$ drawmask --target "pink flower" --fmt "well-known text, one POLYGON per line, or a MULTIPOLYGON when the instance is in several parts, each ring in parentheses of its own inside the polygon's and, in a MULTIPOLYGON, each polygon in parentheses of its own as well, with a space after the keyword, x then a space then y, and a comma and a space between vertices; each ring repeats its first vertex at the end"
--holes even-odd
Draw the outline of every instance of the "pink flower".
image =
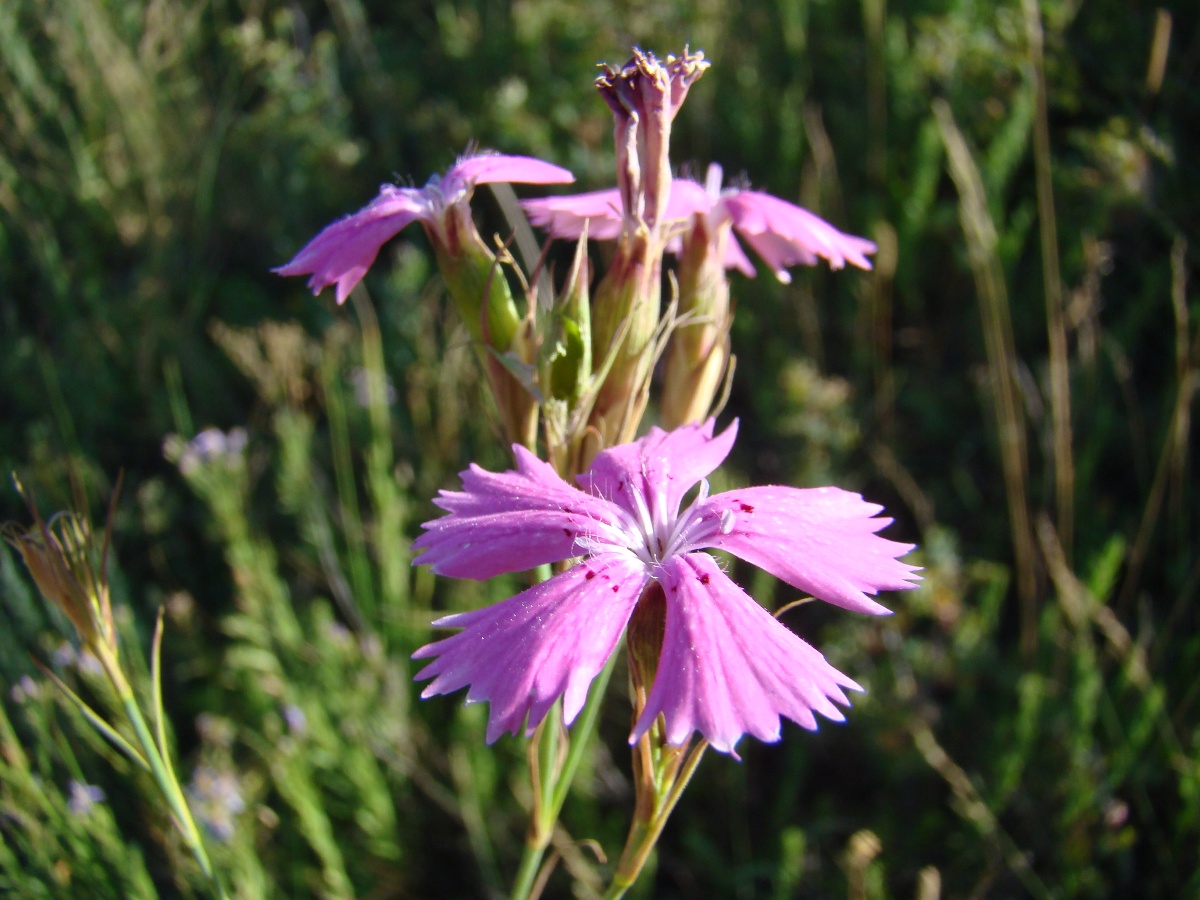
MULTIPOLYGON (((706 216, 709 224, 708 233, 717 234, 722 226, 729 225, 747 242, 784 284, 791 281, 786 268, 796 264, 814 265, 820 257, 838 270, 848 262, 863 269, 872 269, 866 255, 876 251, 874 242, 842 233, 827 222, 803 208, 762 192, 732 188, 721 189, 722 169, 714 163, 709 168, 704 186, 690 179, 673 179, 663 221, 675 221, 684 226, 694 216, 706 216)), ((533 224, 546 228, 555 238, 578 239, 586 220, 590 237, 602 240, 618 237, 622 220, 621 196, 617 188, 581 194, 528 200, 522 203, 533 224)), ((736 239, 728 241, 723 264, 753 277, 755 269, 736 239)), ((677 234, 668 245, 669 251, 679 253, 682 244, 677 234)))
POLYGON ((445 231, 447 212, 456 207, 466 208, 476 185, 495 182, 546 184, 569 183, 575 179, 570 172, 558 166, 530 157, 482 153, 461 158, 441 179, 434 175, 423 188, 403 188, 388 184, 382 185, 378 196, 361 210, 326 227, 287 264, 272 270, 284 276, 311 274, 308 284, 315 295, 331 284, 337 284, 337 303, 342 304, 372 264, 381 246, 413 221, 422 221, 433 240, 446 245, 450 237, 445 231))
POLYGON ((796 588, 844 608, 875 615, 889 612, 866 595, 913 587, 914 567, 896 560, 912 548, 875 535, 892 520, 872 517, 882 508, 834 487, 805 490, 774 486, 741 489, 709 496, 706 478, 728 455, 736 435, 736 424, 715 437, 712 420, 666 432, 656 428, 645 438, 601 452, 574 488, 526 449, 516 446, 517 470, 496 474, 474 466, 462 474, 463 492, 443 491, 437 503, 450 514, 427 523, 414 548, 424 551, 417 561, 444 575, 480 579, 580 556, 573 567, 497 605, 441 618, 435 624, 464 630, 417 650, 414 658, 435 658, 415 678, 430 679, 424 698, 470 686, 466 701, 491 703, 487 741, 522 728, 531 733, 558 697, 564 697, 563 718, 568 726, 582 709, 589 685, 605 665, 646 587, 657 581, 665 599, 665 630, 655 680, 629 741, 634 744, 662 713, 667 743, 681 746, 697 731, 720 751, 731 753, 743 733, 771 742, 780 738, 780 716, 815 730, 814 711, 838 722, 844 718, 833 702, 849 705, 842 688, 862 690, 733 583, 705 548, 723 549, 762 568, 796 588), (693 502, 680 511, 681 501, 698 482, 701 486, 693 502))

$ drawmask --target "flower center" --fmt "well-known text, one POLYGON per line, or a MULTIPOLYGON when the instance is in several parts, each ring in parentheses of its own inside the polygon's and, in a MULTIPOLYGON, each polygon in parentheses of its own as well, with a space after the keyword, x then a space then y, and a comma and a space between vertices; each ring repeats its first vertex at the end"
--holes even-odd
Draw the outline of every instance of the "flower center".
POLYGON ((706 479, 701 481, 699 493, 695 499, 682 513, 668 508, 666 492, 654 492, 653 498, 631 483, 626 482, 628 505, 612 503, 619 521, 601 525, 596 535, 581 539, 579 544, 589 552, 618 549, 632 553, 645 567, 650 577, 656 578, 658 568, 668 559, 708 545, 709 539, 718 534, 727 534, 733 527, 734 512, 727 510, 720 513, 702 508, 709 495, 709 485, 706 479))

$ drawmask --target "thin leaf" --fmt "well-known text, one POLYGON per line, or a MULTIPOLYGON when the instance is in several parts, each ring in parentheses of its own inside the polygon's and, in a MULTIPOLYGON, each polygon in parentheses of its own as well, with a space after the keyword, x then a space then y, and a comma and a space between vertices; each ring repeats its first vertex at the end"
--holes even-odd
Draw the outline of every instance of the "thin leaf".
POLYGON ((169 759, 165 740, 165 717, 163 704, 161 680, 161 647, 164 630, 164 617, 165 607, 159 606, 152 642, 151 669, 152 709, 154 720, 154 735, 158 750, 163 759, 169 759))
POLYGON ((151 767, 143 755, 118 733, 96 712, 50 669, 35 659, 34 664, 73 702, 88 721, 115 746, 147 771, 151 771, 151 767))

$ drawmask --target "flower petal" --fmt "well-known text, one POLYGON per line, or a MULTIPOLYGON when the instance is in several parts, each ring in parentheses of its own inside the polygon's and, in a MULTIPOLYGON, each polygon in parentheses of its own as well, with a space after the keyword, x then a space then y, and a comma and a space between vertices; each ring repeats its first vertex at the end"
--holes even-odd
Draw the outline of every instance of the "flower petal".
POLYGON ((589 238, 600 240, 613 240, 620 236, 622 225, 622 203, 619 190, 615 188, 605 190, 562 196, 539 198, 521 201, 521 205, 533 225, 543 228, 556 238, 573 240, 580 238, 586 221, 589 238))
POLYGON ((764 485, 711 496, 696 512, 704 516, 727 517, 726 531, 704 541, 704 545, 726 550, 824 601, 858 612, 887 615, 890 611, 865 596, 883 590, 902 590, 914 587, 917 568, 897 560, 914 547, 875 535, 893 520, 875 516, 883 507, 864 501, 860 495, 832 487, 806 489, 764 485))
POLYGON ((666 518, 673 517, 684 495, 701 480, 713 472, 729 454, 736 436, 738 427, 736 420, 719 435, 713 436, 714 420, 710 419, 702 424, 685 425, 668 432, 654 426, 648 435, 634 442, 610 448, 598 454, 589 471, 577 477, 577 481, 583 490, 621 505, 636 514, 637 509, 630 504, 627 485, 631 485, 666 518))
POLYGON ((383 184, 378 197, 361 210, 327 226, 285 265, 271 270, 281 275, 290 276, 312 273, 308 285, 315 295, 331 284, 337 284, 337 301, 340 305, 362 278, 375 259, 381 246, 414 220, 428 217, 428 206, 421 191, 383 184))
POLYGON ((486 741, 493 742, 504 732, 518 733, 524 723, 526 734, 532 733, 556 699, 563 696, 563 721, 569 726, 585 703, 588 687, 611 655, 647 580, 645 570, 631 555, 602 554, 494 606, 443 618, 434 624, 465 629, 460 633, 420 648, 413 657, 437 658, 418 673, 414 680, 435 679, 422 691, 422 698, 452 692, 470 684, 467 702, 488 701, 491 705, 486 741))
POLYGON ((485 152, 461 159, 447 172, 442 182, 447 193, 462 186, 500 182, 528 184, 552 184, 571 183, 576 179, 569 170, 548 162, 528 156, 514 156, 485 152))
POLYGON ((706 215, 713 209, 714 201, 704 186, 690 179, 677 178, 672 181, 668 202, 664 216, 665 221, 688 219, 693 215, 706 215))
POLYGON ((727 244, 724 262, 725 269, 736 269, 744 275, 751 278, 755 277, 756 273, 755 267, 740 245, 735 235, 730 235, 727 244))
POLYGON ((527 570, 541 564, 570 558, 584 552, 575 541, 595 535, 597 523, 614 523, 618 514, 609 504, 576 488, 561 479, 549 464, 542 461, 523 447, 514 446, 518 469, 496 474, 474 465, 462 473, 463 492, 442 491, 435 503, 451 514, 423 524, 427 532, 414 541, 413 549, 424 551, 414 563, 431 566, 438 574, 482 580, 501 573, 527 570))
POLYGON ((816 265, 818 257, 802 245, 797 245, 785 238, 770 232, 760 234, 750 234, 742 233, 742 237, 774 273, 778 281, 784 284, 791 284, 791 274, 787 271, 789 267, 797 265, 816 265))
POLYGON ((632 732, 629 743, 634 744, 662 713, 667 744, 682 745, 697 731, 718 751, 731 753, 744 733, 767 742, 779 740, 781 715, 813 731, 817 726, 814 711, 836 722, 845 718, 833 702, 850 705, 842 688, 862 690, 856 683, 831 666, 819 652, 791 632, 731 581, 708 553, 694 553, 668 559, 662 566, 660 579, 666 598, 666 628, 656 677, 645 707, 632 732))
POLYGON ((722 198, 737 229, 780 277, 784 279, 786 266, 801 263, 811 264, 818 257, 826 259, 834 270, 843 267, 847 261, 868 271, 872 266, 865 254, 875 252, 877 246, 871 241, 842 233, 829 223, 807 210, 770 195, 754 191, 740 191, 722 198))

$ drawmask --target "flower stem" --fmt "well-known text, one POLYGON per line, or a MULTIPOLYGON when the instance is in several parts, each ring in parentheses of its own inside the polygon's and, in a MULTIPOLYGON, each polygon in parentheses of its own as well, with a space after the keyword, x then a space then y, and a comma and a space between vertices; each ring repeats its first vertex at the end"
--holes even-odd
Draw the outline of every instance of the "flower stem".
POLYGON ((703 738, 689 753, 676 778, 665 778, 664 784, 669 785, 652 818, 647 821, 636 821, 632 824, 625 848, 608 889, 604 895, 604 900, 618 900, 636 883, 670 815, 695 772, 708 744, 703 738))
MULTIPOLYGON (((134 692, 118 662, 115 649, 101 643, 93 647, 132 727, 144 761, 148 766, 167 803, 176 826, 210 886, 214 895, 221 900, 226 900, 228 895, 204 848, 203 842, 169 757, 163 736, 161 704, 158 683, 155 688, 158 741, 152 734, 139 706, 134 692)), ((157 643, 160 638, 161 615, 156 631, 154 667, 157 675, 157 643)))
MULTIPOLYGON (((545 773, 540 806, 533 810, 533 819, 519 868, 510 895, 511 900, 528 900, 543 858, 552 838, 556 822, 597 722, 599 710, 617 655, 613 653, 605 667, 592 684, 585 705, 572 729, 567 752, 560 771, 545 773)), ((556 728, 540 728, 539 740, 543 742, 557 741, 559 736, 556 728)), ((554 745, 543 743, 538 754, 539 760, 552 759, 554 754, 540 751, 554 745)))
POLYGON ((145 720, 132 694, 122 697, 125 712, 134 729, 136 737, 149 764, 153 775, 166 800, 186 845, 199 865, 215 896, 224 900, 228 896, 220 879, 208 858, 200 833, 193 818, 170 761, 155 743, 145 720))

